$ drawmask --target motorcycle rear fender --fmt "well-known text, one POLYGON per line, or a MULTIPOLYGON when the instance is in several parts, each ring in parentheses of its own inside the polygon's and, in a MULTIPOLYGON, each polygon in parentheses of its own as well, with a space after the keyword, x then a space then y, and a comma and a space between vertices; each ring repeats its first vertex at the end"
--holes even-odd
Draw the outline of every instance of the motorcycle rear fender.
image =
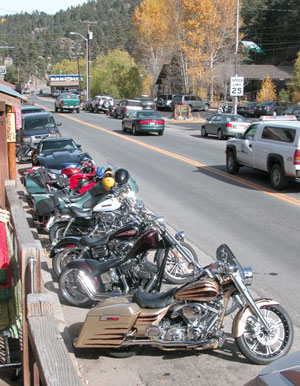
POLYGON ((120 265, 124 260, 125 259, 116 258, 114 259, 110 259, 104 262, 99 262, 98 260, 90 259, 76 259, 72 261, 67 264, 67 267, 72 268, 83 270, 86 274, 94 276, 99 275, 106 272, 111 268, 114 268, 120 265))
POLYGON ((58 251, 57 250, 62 248, 66 248, 69 246, 70 248, 74 248, 74 246, 83 248, 82 244, 80 242, 80 238, 82 237, 74 236, 69 236, 60 241, 55 245, 51 249, 49 257, 52 258, 53 258, 58 251))
MULTIPOLYGON (((253 313, 249 306, 247 306, 240 310, 238 314, 236 316, 233 322, 232 329, 232 336, 235 337, 241 337, 244 332, 245 331, 247 318, 252 315, 253 315, 253 313)), ((278 305, 280 304, 276 301, 271 299, 259 299, 254 301, 259 309, 266 305, 278 305)))
POLYGON ((103 347, 117 348, 121 346, 129 332, 130 332, 136 321, 142 309, 137 304, 129 302, 128 298, 124 297, 114 297, 103 301, 97 306, 89 311, 78 337, 74 343, 74 346, 79 348, 90 347, 103 347))

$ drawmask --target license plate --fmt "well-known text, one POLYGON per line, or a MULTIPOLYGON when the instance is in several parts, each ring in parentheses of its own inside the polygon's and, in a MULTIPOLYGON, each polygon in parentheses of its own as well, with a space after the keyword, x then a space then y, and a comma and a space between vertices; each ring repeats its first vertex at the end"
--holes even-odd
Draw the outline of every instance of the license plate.
POLYGON ((155 122, 150 122, 150 125, 155 125, 155 122))
POLYGON ((72 105, 68 107, 72 108, 75 106, 72 105))

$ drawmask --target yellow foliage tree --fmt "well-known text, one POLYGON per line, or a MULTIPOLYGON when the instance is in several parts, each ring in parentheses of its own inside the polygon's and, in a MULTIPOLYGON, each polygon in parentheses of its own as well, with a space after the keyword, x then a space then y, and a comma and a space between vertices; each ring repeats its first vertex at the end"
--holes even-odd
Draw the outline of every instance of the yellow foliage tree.
POLYGON ((148 69, 153 77, 155 83, 165 59, 166 51, 170 45, 171 37, 169 33, 170 29, 170 13, 174 7, 174 0, 143 0, 135 9, 133 16, 132 21, 138 33, 139 37, 138 42, 141 55, 141 61, 143 64, 143 58, 147 58, 145 62, 148 66, 148 69))
POLYGON ((272 101, 277 100, 276 86, 275 85, 270 78, 268 74, 267 77, 264 79, 263 79, 260 90, 257 95, 256 99, 258 103, 261 103, 267 101, 272 101))

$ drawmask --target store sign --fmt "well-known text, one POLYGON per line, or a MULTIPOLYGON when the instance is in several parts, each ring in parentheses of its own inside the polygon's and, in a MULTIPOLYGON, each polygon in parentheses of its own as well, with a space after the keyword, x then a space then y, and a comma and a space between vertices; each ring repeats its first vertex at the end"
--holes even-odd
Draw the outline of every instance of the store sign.
POLYGON ((6 122, 7 138, 7 142, 16 142, 16 120, 15 113, 13 112, 8 112, 6 115, 6 122))
POLYGON ((14 109, 16 116, 16 130, 17 130, 21 129, 22 125, 22 121, 21 108, 19 107, 14 107, 14 109))
POLYGON ((230 96, 237 97, 243 96, 244 94, 244 77, 231 77, 230 80, 230 96))

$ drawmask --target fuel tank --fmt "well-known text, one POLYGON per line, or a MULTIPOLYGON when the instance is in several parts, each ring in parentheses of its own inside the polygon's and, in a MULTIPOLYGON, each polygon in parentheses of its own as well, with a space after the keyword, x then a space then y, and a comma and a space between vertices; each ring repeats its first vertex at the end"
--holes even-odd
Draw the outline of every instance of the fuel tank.
POLYGON ((218 296, 219 292, 219 285, 214 279, 206 278, 189 283, 183 286, 176 292, 175 297, 177 299, 193 301, 207 301, 214 300, 218 296))

